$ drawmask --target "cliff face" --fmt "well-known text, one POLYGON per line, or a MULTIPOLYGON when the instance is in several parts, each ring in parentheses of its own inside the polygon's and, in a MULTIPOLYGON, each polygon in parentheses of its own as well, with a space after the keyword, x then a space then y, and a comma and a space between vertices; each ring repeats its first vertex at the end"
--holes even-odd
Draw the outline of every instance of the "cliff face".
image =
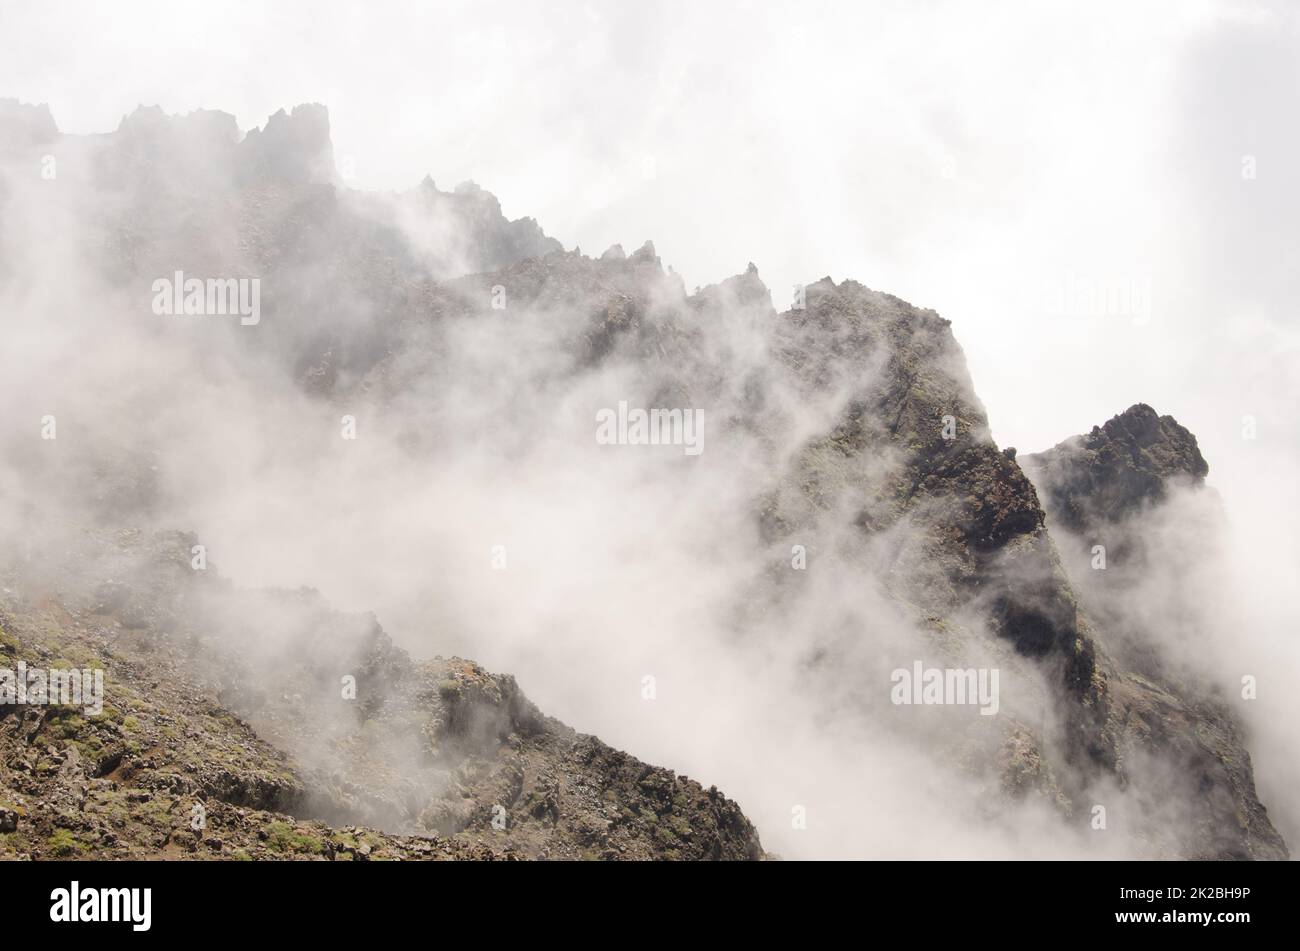
POLYGON ((1105 666, 1113 698, 1109 728, 1117 740, 1119 776, 1155 809, 1161 801, 1179 802, 1196 834, 1185 853, 1198 858, 1286 858, 1287 850, 1256 794, 1246 738, 1230 703, 1233 679, 1206 649, 1224 631, 1215 631, 1197 580, 1222 570, 1215 546, 1222 515, 1217 496, 1203 484, 1209 469, 1193 435, 1170 416, 1160 416, 1146 404, 1137 404, 1085 435, 1073 437, 1045 452, 1021 457, 1026 471, 1045 500, 1049 521, 1065 553, 1070 577, 1107 653, 1105 666), (1154 757, 1167 764, 1165 783, 1143 786, 1136 767, 1154 757))
MULTIPOLYGON (((632 367, 629 391, 655 404, 711 407, 727 443, 787 446, 789 393, 822 418, 790 456, 764 455, 771 483, 752 499, 758 534, 778 565, 792 545, 804 545, 810 558, 833 557, 863 578, 881 577, 895 607, 929 633, 913 650, 957 661, 989 655, 1020 676, 1027 698, 991 732, 959 726, 953 753, 994 778, 1010 796, 1040 796, 1083 827, 1117 787, 1129 806, 1113 809, 1144 854, 1206 858, 1284 857, 1287 853, 1254 792, 1245 741, 1232 715, 1204 682, 1155 680, 1132 646, 1128 622, 1108 611, 1104 600, 1084 604, 1048 528, 1040 492, 1063 533, 1073 524, 1119 523, 1146 504, 1158 503, 1172 483, 1200 484, 1207 470, 1190 432, 1141 405, 1083 438, 1022 461, 994 444, 948 320, 853 282, 820 281, 806 287, 806 308, 777 314, 754 269, 689 296, 647 246, 633 256, 556 254, 432 289, 403 339, 366 379, 370 393, 394 400, 449 372, 431 339, 452 319, 491 321, 490 287, 503 287, 516 313, 588 314, 556 332, 571 360, 556 371, 562 379, 632 367), (764 336, 764 360, 719 346, 713 327, 731 319, 764 336), (1150 818, 1163 810, 1181 814, 1172 829, 1150 818)), ((763 604, 793 620, 807 607, 798 577, 777 570, 756 591, 763 604)), ((810 676, 860 657, 869 644, 808 643, 810 676)))
MULTIPOLYGON (((701 632, 736 667, 776 665, 804 731, 858 737, 834 758, 849 761, 872 752, 856 731, 865 725, 924 755, 939 776, 977 788, 975 812, 1015 817, 1021 805, 1041 806, 1084 852, 1101 806, 1131 855, 1218 858, 1283 858, 1287 852, 1255 794, 1245 738, 1209 678, 1161 647, 1149 614, 1134 611, 1158 565, 1145 521, 1207 472, 1192 435, 1144 405, 1036 457, 996 446, 949 320, 851 280, 808 284, 801 306, 778 314, 755 267, 691 294, 648 242, 629 256, 618 245, 595 258, 564 250, 531 220, 506 221, 495 198, 472 184, 442 193, 429 181, 397 197, 352 193, 333 174, 327 115, 315 105, 280 114, 242 141, 231 117, 210 112, 177 119, 142 109, 103 141, 41 144, 73 160, 90 186, 91 236, 105 280, 129 302, 158 274, 259 275, 266 318, 254 334, 211 335, 193 366, 217 381, 203 411, 228 399, 291 419, 267 444, 237 428, 217 449, 245 453, 254 474, 293 465, 293 447, 309 446, 305 491, 384 492, 395 485, 316 450, 302 432, 320 419, 363 418, 382 443, 381 468, 429 478, 490 443, 492 465, 518 474, 502 491, 524 493, 526 475, 623 477, 627 459, 592 446, 592 414, 617 403, 703 411, 708 449, 690 464, 661 446, 623 487, 656 480, 683 497, 655 515, 718 521, 716 584, 701 632), (1002 697, 995 716, 925 715, 889 703, 889 672, 917 663, 1001 671, 1002 697), (1096 533, 1107 533, 1109 594, 1088 564, 1096 533)), ((175 457, 175 428, 152 440, 95 431, 14 471, 9 485, 53 488, 56 502, 30 491, 6 527, 16 540, 76 500, 72 541, 15 544, 4 611, 11 653, 77 651, 123 673, 117 715, 96 724, 28 714, 4 718, 7 797, 22 800, 24 837, 6 840, 11 854, 50 855, 60 828, 82 845, 133 854, 182 845, 182 852, 360 855, 358 841, 393 855, 750 858, 763 854, 751 822, 716 789, 641 763, 538 713, 514 681, 457 658, 412 659, 372 619, 335 613, 313 592, 243 591, 186 567, 191 538, 122 530, 175 527, 176 514, 221 496, 199 464, 175 457), (172 814, 195 798, 212 803, 224 831, 194 838, 172 814), (161 663, 169 673, 161 700, 148 691, 161 663)))

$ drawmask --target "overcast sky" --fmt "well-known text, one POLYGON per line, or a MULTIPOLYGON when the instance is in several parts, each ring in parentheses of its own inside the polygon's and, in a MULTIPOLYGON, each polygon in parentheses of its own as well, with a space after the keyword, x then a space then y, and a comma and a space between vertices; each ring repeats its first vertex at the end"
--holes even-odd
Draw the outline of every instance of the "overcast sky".
POLYGON ((49 104, 62 131, 109 131, 139 102, 179 113, 202 107, 231 111, 246 130, 280 108, 315 100, 330 106, 336 152, 362 188, 403 189, 430 173, 444 189, 470 177, 499 195, 508 216, 535 216, 549 233, 589 254, 650 239, 690 286, 718 281, 755 261, 782 309, 797 282, 850 277, 936 310, 953 321, 1000 443, 1036 451, 1142 400, 1179 417, 1200 436, 1218 481, 1258 468, 1261 445, 1295 463, 1295 388, 1281 382, 1297 368, 1294 312, 1300 160, 1300 42, 1295 9, 1285 4, 1210 2, 1049 4, 732 2, 212 3, 13 3, 0 1, 0 94, 49 104), (1241 416, 1259 418, 1259 445, 1242 447, 1241 416))

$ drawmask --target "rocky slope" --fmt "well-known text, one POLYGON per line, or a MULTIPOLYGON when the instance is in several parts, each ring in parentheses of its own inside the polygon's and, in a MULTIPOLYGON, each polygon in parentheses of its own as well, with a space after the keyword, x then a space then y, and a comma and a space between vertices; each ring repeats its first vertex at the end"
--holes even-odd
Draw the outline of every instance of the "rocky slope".
POLYGON ((192 565, 190 536, 130 533, 78 535, 75 549, 62 553, 56 590, 34 585, 26 566, 9 565, 0 602, 0 665, 106 671, 103 713, 72 706, 0 706, 0 858, 95 857, 405 859, 757 859, 763 855, 757 834, 736 805, 714 788, 648 765, 539 713, 509 676, 494 675, 459 657, 417 662, 393 644, 373 618, 339 615, 314 592, 245 592, 192 565))

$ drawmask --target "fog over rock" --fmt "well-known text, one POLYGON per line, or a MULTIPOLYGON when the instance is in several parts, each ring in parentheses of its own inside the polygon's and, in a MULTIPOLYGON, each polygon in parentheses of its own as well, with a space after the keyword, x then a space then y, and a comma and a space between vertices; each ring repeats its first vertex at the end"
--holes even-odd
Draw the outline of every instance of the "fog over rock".
MULTIPOLYGON (((141 782, 184 803, 197 792, 244 812, 211 850, 253 849, 259 822, 292 823, 283 851, 357 855, 355 826, 373 829, 374 847, 406 856, 425 834, 439 857, 761 858, 765 849, 794 857, 1119 857, 1284 858, 1288 851, 1255 793, 1247 738, 1207 660, 1139 604, 1171 604, 1166 513, 1190 492, 1200 507, 1206 464, 1189 432, 1145 405, 1034 457, 997 446, 950 320, 854 280, 816 279, 781 313, 756 266, 690 293, 648 240, 629 255, 617 244, 596 258, 566 249, 531 219, 506 220, 494 195, 470 182, 444 193, 429 178, 398 194, 355 192, 336 168, 325 107, 303 104, 244 134, 220 111, 173 117, 142 107, 106 136, 29 138, 0 147, 0 309, 41 323, 40 336, 18 321, 1 369, 0 527, 5 539, 3 616, 16 651, 74 649, 98 660, 129 696, 116 719, 61 730, 79 759, 55 775, 22 751, 54 725, 5 715, 6 783, 41 834, 5 847, 45 856, 44 836, 70 822, 58 792, 84 774, 107 812, 127 808, 126 824, 79 819, 78 841, 143 855, 184 838, 126 807, 141 782), (185 277, 260 281, 260 320, 153 312, 155 282, 185 277), (264 794, 207 774, 187 726, 198 714, 149 695, 154 679, 201 705, 209 740, 254 736, 264 794), (997 707, 900 704, 890 683, 913 667, 998 671, 997 707), (595 422, 614 407, 697 414, 698 455, 676 437, 602 445, 595 422), (1104 574, 1087 567, 1097 530, 1114 556, 1104 574), (626 755, 539 712, 540 707, 631 752, 626 755), (212 553, 213 569, 186 567, 195 544, 212 553), (44 417, 57 418, 58 439, 41 439, 44 417), (57 159, 57 178, 39 175, 46 152, 57 159)), ((4 105, 0 129, 38 127, 29 110, 4 105)))

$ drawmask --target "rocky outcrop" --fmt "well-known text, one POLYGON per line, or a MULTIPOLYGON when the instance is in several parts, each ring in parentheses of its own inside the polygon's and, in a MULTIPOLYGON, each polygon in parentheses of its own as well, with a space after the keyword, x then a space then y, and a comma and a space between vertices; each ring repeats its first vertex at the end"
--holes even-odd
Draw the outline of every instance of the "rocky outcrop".
POLYGON ((0 98, 0 151, 24 149, 51 143, 58 137, 58 129, 47 104, 29 105, 12 98, 0 98))
POLYGON ((1209 620, 1183 611, 1175 618, 1160 611, 1162 597, 1173 605, 1195 604, 1191 585, 1202 560, 1214 556, 1219 501, 1203 483, 1209 469, 1193 435, 1170 416, 1160 416, 1146 404, 1137 404, 1085 435, 1073 437, 1044 452, 1020 457, 1045 502, 1050 525, 1067 554, 1066 566, 1085 612, 1092 618, 1106 656, 1103 664, 1111 700, 1108 729, 1116 739, 1117 774, 1135 802, 1152 815, 1176 803, 1189 836, 1177 843, 1150 832, 1152 849, 1195 858, 1287 858, 1288 850, 1256 794, 1247 739, 1229 701, 1204 662, 1191 662, 1174 649, 1174 642, 1159 629, 1159 619, 1178 627, 1178 643, 1196 644, 1209 620), (1184 493, 1176 519, 1189 533, 1187 545, 1169 531, 1164 510, 1179 492, 1184 493))
MULTIPOLYGON (((82 219, 88 245, 103 250, 94 263, 104 281, 133 295, 148 314, 151 282, 179 270, 193 277, 256 278, 261 282, 264 319, 256 350, 276 354, 288 371, 323 394, 364 374, 391 344, 391 330, 408 306, 411 289, 431 278, 441 280, 502 267, 561 249, 532 218, 507 220, 495 195, 469 181, 443 193, 430 180, 399 196, 355 192, 336 167, 327 108, 307 103, 272 115, 262 127, 242 134, 233 115, 212 109, 170 116, 156 106, 141 106, 122 119, 117 131, 99 136, 59 135, 47 108, 10 103, 0 110, 0 118, 14 134, 0 137, 15 174, 26 180, 48 151, 58 163, 61 196, 82 219)), ((0 202, 5 194, 4 169, 0 167, 0 202)))
POLYGON ((395 646, 373 619, 337 614, 315 592, 241 592, 208 572, 194 572, 189 563, 190 535, 86 534, 60 572, 64 587, 90 592, 77 599, 35 589, 22 569, 6 569, 0 609, 0 667, 98 668, 106 672, 105 707, 97 714, 76 707, 0 705, 0 858, 78 857, 379 858, 757 859, 764 856, 757 833, 736 804, 713 788, 642 762, 541 714, 509 676, 494 675, 459 657, 418 662, 395 646), (111 582, 74 584, 112 571, 111 582))
POLYGON ((263 129, 251 129, 239 145, 238 175, 242 180, 261 184, 278 181, 303 184, 329 184, 336 176, 328 112, 323 105, 313 103, 295 106, 290 114, 281 110, 270 117, 263 129))
POLYGON ((1161 502, 1172 483, 1202 484, 1209 468, 1199 450, 1195 436, 1169 416, 1160 416, 1146 404, 1136 404, 1086 435, 1074 437, 1045 452, 1021 457, 1020 464, 1042 491, 1049 511, 1065 528, 1076 533, 1124 519, 1143 506, 1161 502))

